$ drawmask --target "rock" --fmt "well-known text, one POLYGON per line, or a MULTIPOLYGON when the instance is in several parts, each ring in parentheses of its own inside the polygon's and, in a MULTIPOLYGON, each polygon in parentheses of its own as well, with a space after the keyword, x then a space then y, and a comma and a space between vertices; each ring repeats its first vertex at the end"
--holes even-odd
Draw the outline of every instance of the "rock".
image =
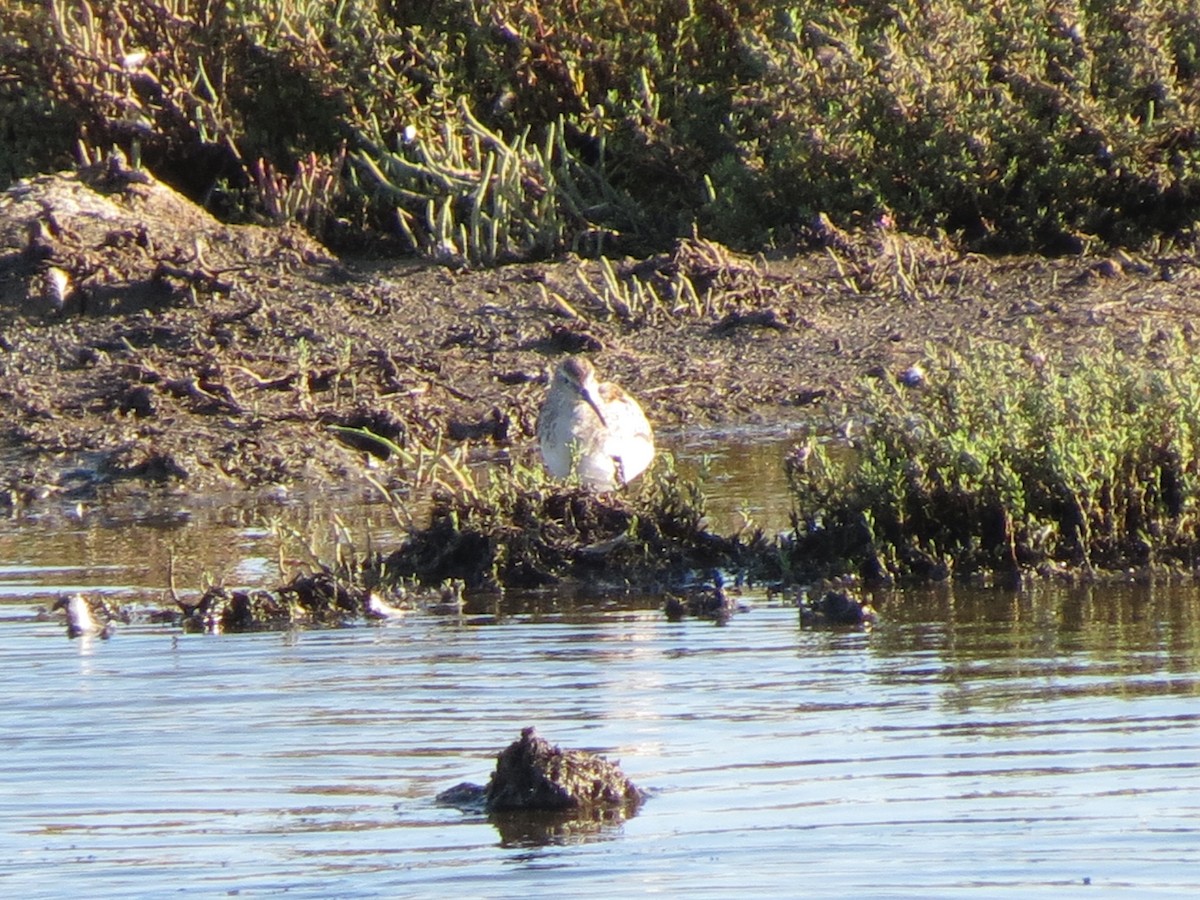
POLYGON ((805 627, 828 627, 832 626, 871 627, 877 620, 877 613, 869 603, 857 600, 845 590, 829 590, 816 601, 802 602, 799 607, 801 624, 805 627))
POLYGON ((922 367, 918 364, 913 364, 899 374, 898 381, 906 387, 915 388, 925 387, 927 383, 927 376, 922 367))

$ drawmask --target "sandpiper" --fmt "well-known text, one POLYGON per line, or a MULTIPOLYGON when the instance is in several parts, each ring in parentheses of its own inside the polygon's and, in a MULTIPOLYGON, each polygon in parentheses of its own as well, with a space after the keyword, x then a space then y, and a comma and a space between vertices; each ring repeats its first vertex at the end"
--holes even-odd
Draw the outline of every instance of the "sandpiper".
POLYGON ((539 416, 537 429, 543 461, 549 472, 557 478, 568 478, 574 471, 584 486, 596 490, 610 490, 627 483, 644 471, 654 458, 653 432, 639 404, 620 387, 610 382, 598 383, 593 365, 584 357, 572 356, 562 361, 556 369, 539 416))

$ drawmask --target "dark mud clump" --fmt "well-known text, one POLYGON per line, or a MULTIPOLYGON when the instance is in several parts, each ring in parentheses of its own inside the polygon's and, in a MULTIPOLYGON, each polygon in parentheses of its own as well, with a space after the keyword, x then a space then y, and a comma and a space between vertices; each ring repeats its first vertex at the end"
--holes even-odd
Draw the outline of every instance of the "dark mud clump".
POLYGON ((664 604, 664 610, 668 620, 677 622, 687 616, 714 621, 718 624, 726 624, 739 608, 735 599, 728 594, 724 578, 719 571, 714 570, 708 582, 699 582, 684 586, 681 590, 667 594, 664 604))
POLYGON ((643 794, 624 774, 619 767, 600 756, 583 751, 562 749, 537 736, 533 727, 522 730, 521 737, 498 755, 496 768, 486 789, 485 804, 488 811, 535 810, 562 811, 620 810, 631 814, 643 801, 643 794))
POLYGON ((366 590, 343 582, 326 570, 313 574, 298 575, 285 586, 272 590, 232 590, 222 587, 212 587, 194 604, 178 601, 183 612, 182 625, 187 632, 224 633, 282 629, 301 626, 338 626, 377 616, 379 599, 366 590))
POLYGON ((644 799, 644 794, 617 766, 601 756, 580 750, 564 750, 537 736, 534 727, 523 728, 520 738, 499 754, 496 767, 486 787, 464 782, 438 794, 438 803, 465 808, 480 808, 489 813, 540 813, 567 814, 583 818, 621 818, 634 814, 644 799))
POLYGON ((739 568, 745 560, 756 556, 742 537, 723 537, 706 529, 700 497, 687 498, 673 473, 651 476, 651 483, 634 497, 545 484, 512 488, 508 493, 488 496, 467 492, 437 492, 428 526, 414 531, 383 563, 383 580, 390 584, 412 579, 429 586, 451 579, 461 579, 468 588, 530 588, 572 580, 600 587, 675 585, 688 580, 691 572, 739 568))
POLYGON ((847 628, 871 628, 877 621, 877 613, 870 603, 858 599, 845 590, 828 590, 815 600, 802 601, 799 605, 799 615, 802 626, 812 628, 842 627, 847 628))

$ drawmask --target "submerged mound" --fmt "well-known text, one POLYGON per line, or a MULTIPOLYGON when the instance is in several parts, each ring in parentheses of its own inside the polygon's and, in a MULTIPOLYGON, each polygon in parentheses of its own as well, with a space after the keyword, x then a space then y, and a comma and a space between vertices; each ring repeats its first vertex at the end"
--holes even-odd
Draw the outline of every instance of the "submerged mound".
POLYGON ((327 570, 312 574, 297 575, 286 585, 273 590, 231 590, 219 586, 210 588, 194 605, 179 601, 182 612, 182 625, 186 631, 213 633, 243 632, 291 628, 299 626, 336 626, 366 618, 377 618, 380 598, 365 589, 344 582, 327 570))
POLYGON ((564 750, 536 735, 535 727, 525 727, 520 737, 498 755, 496 767, 486 787, 464 782, 440 793, 437 798, 439 803, 468 809, 481 808, 489 813, 551 813, 582 817, 619 818, 636 813, 645 796, 617 765, 598 755, 581 750, 564 750))
POLYGON ((574 810, 585 811, 603 809, 634 811, 642 802, 643 794, 624 774, 619 767, 600 756, 580 750, 564 750, 537 736, 533 727, 523 729, 520 738, 501 752, 485 793, 486 808, 490 811, 523 810, 574 810))

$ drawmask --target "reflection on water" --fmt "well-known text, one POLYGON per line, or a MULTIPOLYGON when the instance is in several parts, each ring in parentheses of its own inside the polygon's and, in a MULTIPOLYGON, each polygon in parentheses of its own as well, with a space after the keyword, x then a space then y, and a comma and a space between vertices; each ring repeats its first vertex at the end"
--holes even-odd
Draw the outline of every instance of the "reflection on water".
MULTIPOLYGON (((1188 587, 1040 588, 1019 594, 957 587, 876 595, 882 623, 872 633, 801 630, 795 609, 752 592, 742 598, 751 608, 722 628, 696 620, 668 623, 656 597, 582 600, 555 593, 473 599, 459 618, 416 613, 383 626, 279 634, 183 635, 163 626, 126 626, 110 641, 69 641, 60 620, 39 620, 32 611, 65 586, 100 587, 123 600, 158 600, 169 558, 175 557, 181 588, 208 572, 238 583, 274 583, 280 544, 262 522, 271 515, 298 529, 319 530, 329 508, 275 498, 254 509, 214 506, 122 525, 91 512, 0 524, 0 893, 11 897, 212 895, 371 896, 697 895, 870 896, 1057 895, 1073 884, 1109 893, 1192 895, 1200 886, 1200 594, 1188 587), (626 823, 519 832, 433 802, 436 793, 463 780, 485 782, 497 754, 529 724, 554 743, 605 753, 654 796, 626 823)), ((391 527, 383 510, 340 503, 336 510, 358 535, 391 527)))
POLYGON ((715 445, 711 433, 665 435, 664 441, 674 454, 681 477, 701 479, 707 500, 711 528, 721 534, 733 533, 752 521, 770 535, 789 529, 791 511, 786 474, 782 462, 785 454, 798 439, 784 431, 780 434, 740 435, 735 431, 727 440, 715 445))
POLYGON ((184 507, 170 495, 152 495, 123 504, 119 509, 66 505, 39 511, 37 515, 0 520, 0 620, 29 613, 29 599, 43 604, 60 593, 82 591, 105 594, 120 602, 159 602, 169 589, 172 573, 178 589, 199 592, 206 583, 222 583, 232 586, 276 586, 314 555, 330 559, 338 532, 349 533, 360 545, 395 540, 396 526, 390 512, 365 490, 332 492, 317 496, 275 491, 251 498, 212 496, 184 507))

